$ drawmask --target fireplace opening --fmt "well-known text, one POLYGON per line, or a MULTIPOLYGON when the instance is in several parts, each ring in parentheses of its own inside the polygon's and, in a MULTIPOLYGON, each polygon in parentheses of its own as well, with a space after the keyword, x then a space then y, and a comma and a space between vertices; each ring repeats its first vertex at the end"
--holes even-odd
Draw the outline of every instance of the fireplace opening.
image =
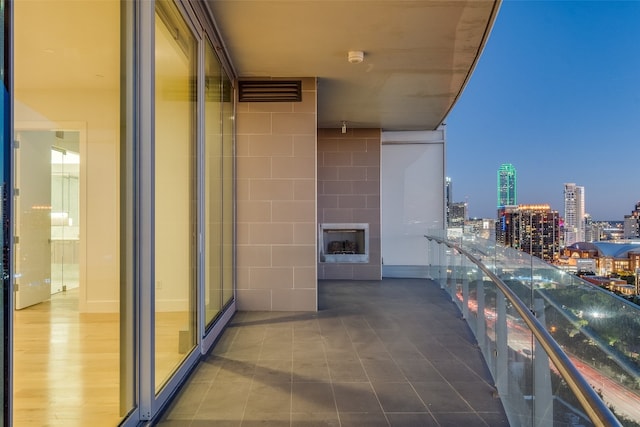
POLYGON ((320 224, 319 231, 320 262, 357 263, 369 263, 369 247, 368 224, 332 224, 327 223, 320 224))

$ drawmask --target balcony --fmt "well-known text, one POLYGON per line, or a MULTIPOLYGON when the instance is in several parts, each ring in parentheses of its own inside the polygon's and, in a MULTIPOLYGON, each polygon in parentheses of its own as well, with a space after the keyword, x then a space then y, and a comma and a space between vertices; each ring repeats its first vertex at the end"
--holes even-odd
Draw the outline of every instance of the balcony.
POLYGON ((238 312, 213 350, 198 366, 158 425, 168 425, 373 426, 443 426, 476 425, 507 426, 508 422, 475 338, 447 293, 435 281, 412 279, 387 279, 380 281, 321 281, 319 285, 319 311, 311 313, 257 312, 238 312))
POLYGON ((199 423, 293 425, 377 426, 429 425, 636 426, 640 420, 639 307, 531 256, 471 236, 449 236, 443 231, 428 234, 426 255, 429 279, 387 279, 380 281, 320 281, 318 313, 238 312, 211 353, 205 356, 159 423, 163 425, 195 425, 199 423))

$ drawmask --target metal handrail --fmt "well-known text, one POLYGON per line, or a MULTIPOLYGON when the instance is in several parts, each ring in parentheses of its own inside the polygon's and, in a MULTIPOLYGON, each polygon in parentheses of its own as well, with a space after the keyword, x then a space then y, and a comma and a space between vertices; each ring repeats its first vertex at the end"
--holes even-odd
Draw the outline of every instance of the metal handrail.
POLYGON ((545 328, 534 316, 530 310, 510 288, 494 273, 467 251, 455 244, 438 237, 425 235, 424 237, 454 249, 464 255, 489 277, 492 281, 501 291, 517 311, 545 351, 577 398, 592 422, 597 426, 608 427, 623 427, 620 422, 606 405, 587 381, 582 376, 559 345, 545 328))

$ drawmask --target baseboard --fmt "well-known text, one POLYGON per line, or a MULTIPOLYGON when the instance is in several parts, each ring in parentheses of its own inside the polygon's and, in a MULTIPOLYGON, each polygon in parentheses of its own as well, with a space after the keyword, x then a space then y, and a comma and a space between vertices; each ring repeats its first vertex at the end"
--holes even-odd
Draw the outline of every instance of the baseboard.
POLYGON ((429 278, 429 267, 425 265, 382 265, 382 278, 429 278))

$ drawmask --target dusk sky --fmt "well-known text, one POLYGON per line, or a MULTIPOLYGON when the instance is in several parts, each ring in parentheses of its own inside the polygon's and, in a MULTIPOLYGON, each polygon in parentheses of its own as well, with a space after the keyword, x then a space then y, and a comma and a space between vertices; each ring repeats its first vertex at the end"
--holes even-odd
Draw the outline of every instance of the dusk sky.
POLYGON ((454 202, 468 202, 470 217, 496 218, 497 171, 501 163, 512 163, 517 171, 517 204, 548 204, 564 216, 563 184, 569 181, 585 187, 586 211, 595 220, 622 220, 640 199, 640 1, 526 1, 504 0, 486 46, 466 89, 447 119, 447 176, 452 178, 454 202))

